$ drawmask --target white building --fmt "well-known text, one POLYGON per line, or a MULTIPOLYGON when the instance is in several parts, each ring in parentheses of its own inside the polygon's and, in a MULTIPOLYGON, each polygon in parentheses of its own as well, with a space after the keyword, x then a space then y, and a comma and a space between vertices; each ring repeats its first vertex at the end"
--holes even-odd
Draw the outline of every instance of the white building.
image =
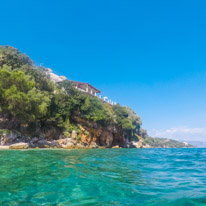
MULTIPOLYGON (((69 80, 75 87, 77 89, 81 91, 82 92, 84 92, 94 96, 97 96, 98 93, 100 93, 102 92, 93 86, 91 84, 77 81, 69 80)), ((59 76, 53 73, 53 71, 51 69, 47 68, 46 70, 46 74, 48 75, 51 80, 57 84, 67 79, 67 78, 63 76, 59 76)), ((112 105, 114 105, 117 103, 112 101, 107 97, 100 98, 102 97, 100 95, 98 96, 100 100, 106 103, 108 103, 112 105)))
POLYGON ((90 93, 88 94, 95 95, 95 97, 97 93, 101 93, 101 91, 97 89, 88 83, 86 83, 75 81, 71 81, 74 86, 79 90, 83 92, 90 93))

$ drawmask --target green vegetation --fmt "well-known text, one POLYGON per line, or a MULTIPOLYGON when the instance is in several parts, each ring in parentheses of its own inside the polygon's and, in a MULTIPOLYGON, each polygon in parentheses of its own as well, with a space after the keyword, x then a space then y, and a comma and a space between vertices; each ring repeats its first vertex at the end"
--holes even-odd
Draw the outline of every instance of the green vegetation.
POLYGON ((70 132, 75 128, 77 130, 73 117, 78 116, 85 120, 96 123, 103 126, 107 126, 111 124, 116 124, 126 132, 131 137, 139 133, 140 133, 141 119, 129 108, 118 105, 112 106, 101 101, 95 97, 83 93, 75 89, 70 82, 71 81, 66 80, 57 85, 50 81, 45 72, 45 68, 41 67, 36 67, 33 62, 26 54, 22 54, 15 48, 8 46, 2 47, 1 45, 0 50, 0 116, 15 123, 12 128, 17 130, 23 126, 29 129, 38 127, 43 128, 49 125, 53 125, 63 130, 66 134, 70 132))
POLYGON ((163 138, 155 138, 147 136, 148 137, 145 137, 143 144, 144 146, 148 145, 148 146, 156 148, 180 148, 189 147, 193 147, 193 146, 189 144, 185 144, 185 143, 174 140, 163 138))
POLYGON ((140 117, 136 115, 136 113, 130 108, 125 106, 123 107, 118 104, 113 106, 113 110, 115 114, 116 119, 116 123, 124 129, 124 130, 127 134, 130 140, 135 139, 133 140, 137 140, 138 139, 137 135, 140 135, 141 130, 140 130, 142 123, 140 117))
POLYGON ((25 74, 23 71, 11 70, 9 66, 4 65, 0 70, 0 103, 1 113, 7 117, 11 118, 16 120, 16 122, 27 123, 38 121, 44 117, 47 113, 47 109, 50 102, 49 94, 36 88, 34 79, 30 76, 25 74))
MULTIPOLYGON (((97 98, 81 92, 73 87, 70 81, 66 80, 58 84, 56 84, 50 80, 46 73, 46 68, 35 66, 32 60, 25 54, 21 54, 21 52, 14 48, 9 46, 0 46, 0 117, 3 122, 9 123, 9 127, 2 126, 3 130, 0 130, 0 135, 5 134, 9 134, 11 130, 17 132, 22 130, 27 132, 39 131, 34 135, 38 136, 40 131, 50 127, 54 127, 62 131, 63 136, 70 136, 70 135, 74 129, 77 135, 77 139, 80 139, 81 130, 76 122, 74 117, 77 117, 89 123, 96 123, 104 127, 111 125, 116 125, 124 134, 129 140, 143 140, 143 146, 158 147, 191 147, 191 145, 187 145, 183 143, 172 140, 161 138, 153 138, 148 136, 147 131, 141 128, 142 123, 139 116, 129 107, 117 105, 112 106, 103 102, 97 98)), ((83 133, 89 135, 88 130, 83 133)))
POLYGON ((10 134, 12 132, 10 130, 4 129, 0 129, 0 135, 5 134, 10 134))

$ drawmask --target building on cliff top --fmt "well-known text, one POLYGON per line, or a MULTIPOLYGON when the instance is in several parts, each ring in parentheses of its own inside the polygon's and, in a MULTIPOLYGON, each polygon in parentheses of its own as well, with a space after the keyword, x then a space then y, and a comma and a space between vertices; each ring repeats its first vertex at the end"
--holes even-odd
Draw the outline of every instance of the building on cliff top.
POLYGON ((88 83, 86 83, 75 81, 71 81, 74 86, 79 90, 83 92, 90 93, 88 94, 95 95, 96 97, 97 93, 101 93, 101 91, 97 89, 88 83))
MULTIPOLYGON (((110 100, 106 97, 101 98, 101 96, 97 96, 98 93, 100 93, 102 92, 93 86, 91 84, 77 81, 69 80, 75 87, 77 89, 82 92, 84 92, 94 96, 96 96, 102 101, 106 103, 108 103, 112 105, 116 104, 117 103, 110 100)), ((63 76, 59 76, 53 73, 53 72, 50 68, 46 68, 45 71, 48 76, 51 80, 57 84, 67 79, 67 78, 63 76)))

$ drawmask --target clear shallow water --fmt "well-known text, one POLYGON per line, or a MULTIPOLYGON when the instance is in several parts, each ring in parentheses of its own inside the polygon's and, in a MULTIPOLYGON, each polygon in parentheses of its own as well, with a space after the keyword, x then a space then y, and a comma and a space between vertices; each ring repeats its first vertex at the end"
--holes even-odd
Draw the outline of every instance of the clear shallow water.
POLYGON ((69 205, 117 205, 180 206, 206 205, 206 149, 107 149, 97 150, 28 150, 22 151, 0 150, 0 205, 10 205, 14 206, 19 205, 56 205, 60 206, 69 205))

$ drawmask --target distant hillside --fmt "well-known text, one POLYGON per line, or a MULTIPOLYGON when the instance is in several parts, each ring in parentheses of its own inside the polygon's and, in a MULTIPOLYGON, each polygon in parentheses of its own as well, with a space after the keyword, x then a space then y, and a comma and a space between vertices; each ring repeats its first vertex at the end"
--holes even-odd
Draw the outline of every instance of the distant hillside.
POLYGON ((181 142, 175 140, 164 138, 159 138, 155 137, 155 138, 147 136, 147 138, 146 136, 143 143, 143 147, 147 147, 160 148, 190 148, 195 146, 192 145, 187 143, 181 142))

